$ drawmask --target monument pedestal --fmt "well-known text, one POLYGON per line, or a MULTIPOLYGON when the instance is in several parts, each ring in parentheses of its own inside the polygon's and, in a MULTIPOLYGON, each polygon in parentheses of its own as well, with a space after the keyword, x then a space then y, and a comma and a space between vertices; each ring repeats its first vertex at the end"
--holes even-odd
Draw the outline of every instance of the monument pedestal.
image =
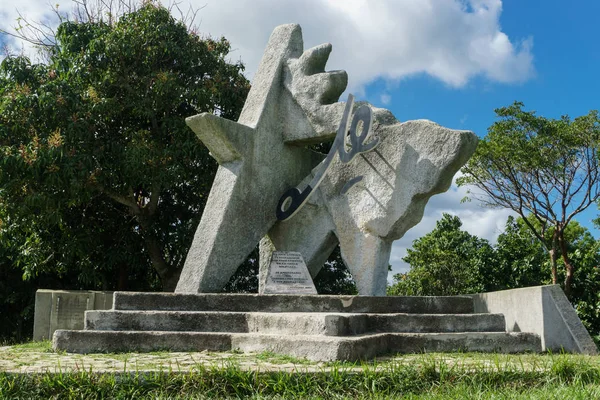
POLYGON ((472 351, 498 351, 508 353, 542 350, 539 336, 532 333, 506 332, 505 320, 502 314, 474 313, 473 297, 466 296, 440 297, 396 297, 234 294, 182 294, 114 292, 113 310, 85 312, 85 330, 59 330, 54 333, 53 344, 55 349, 74 353, 148 351, 170 350, 175 351, 219 351, 236 350, 257 352, 268 351, 321 361, 369 359, 387 353, 400 353, 467 350, 472 351))

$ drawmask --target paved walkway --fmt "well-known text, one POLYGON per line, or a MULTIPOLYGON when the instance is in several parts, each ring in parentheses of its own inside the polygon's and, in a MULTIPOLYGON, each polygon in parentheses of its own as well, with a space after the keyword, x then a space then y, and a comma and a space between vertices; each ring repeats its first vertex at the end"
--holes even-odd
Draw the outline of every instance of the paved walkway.
MULTIPOLYGON (((187 372, 199 366, 222 368, 232 365, 243 370, 312 372, 328 370, 340 364, 312 362, 269 353, 237 353, 233 352, 215 353, 204 352, 176 353, 163 352, 153 353, 95 354, 86 355, 62 353, 56 353, 51 350, 49 343, 34 343, 25 345, 0 347, 0 372, 22 373, 91 371, 96 372, 175 371, 187 372)), ((449 368, 457 364, 462 368, 477 368, 528 370, 547 370, 557 358, 570 358, 577 362, 600 363, 600 357, 593 357, 577 355, 541 355, 535 354, 513 355, 468 353, 438 354, 413 354, 379 358, 376 363, 345 363, 339 367, 359 371, 365 368, 392 368, 401 365, 426 365, 434 362, 438 365, 445 363, 449 368)))
POLYGON ((0 372, 24 373, 49 372, 91 371, 95 372, 176 371, 186 372, 200 366, 221 368, 229 366, 235 366, 245 370, 248 369, 266 371, 278 370, 287 371, 301 370, 306 371, 322 369, 322 363, 309 363, 302 360, 295 362, 273 356, 261 354, 211 353, 204 352, 184 353, 156 353, 94 354, 85 355, 79 354, 57 353, 50 351, 28 350, 14 349, 10 347, 0 347, 0 372))

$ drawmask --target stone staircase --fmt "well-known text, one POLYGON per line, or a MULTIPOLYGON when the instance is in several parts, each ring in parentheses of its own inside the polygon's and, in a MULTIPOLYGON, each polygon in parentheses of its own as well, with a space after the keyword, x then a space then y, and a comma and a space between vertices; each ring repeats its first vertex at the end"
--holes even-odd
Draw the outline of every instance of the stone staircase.
POLYGON ((78 353, 140 351, 145 352, 162 350, 179 351, 226 351, 236 349, 255 352, 268 351, 321 361, 370 359, 379 355, 393 353, 472 351, 513 353, 542 351, 540 337, 531 333, 507 332, 503 314, 475 314, 472 297, 466 296, 438 297, 384 297, 305 295, 205 294, 182 294, 115 292, 112 310, 85 312, 85 330, 59 330, 54 333, 53 344, 55 349, 78 353))

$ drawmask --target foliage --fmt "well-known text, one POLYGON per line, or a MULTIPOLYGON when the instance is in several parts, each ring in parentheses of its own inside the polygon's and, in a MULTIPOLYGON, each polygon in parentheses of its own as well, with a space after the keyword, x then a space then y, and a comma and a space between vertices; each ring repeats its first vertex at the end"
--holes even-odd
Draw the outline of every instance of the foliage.
MULTIPOLYGON (((500 290, 523 287, 533 286, 551 283, 550 279, 548 258, 543 248, 536 237, 532 234, 522 218, 515 218, 509 215, 504 231, 500 234, 494 247, 496 255, 496 268, 487 279, 495 281, 495 290, 500 290)), ((535 222, 530 218, 531 224, 535 222)))
POLYGON ((122 16, 111 24, 102 21, 64 22, 57 29, 55 45, 49 49, 49 64, 33 64, 24 56, 6 57, 0 69, 0 202, 5 209, 4 231, 0 238, 6 247, 16 240, 11 232, 18 230, 20 249, 13 262, 24 269, 27 277, 45 272, 75 270, 81 272, 81 281, 90 285, 104 281, 103 288, 130 289, 134 277, 152 265, 164 289, 173 289, 201 214, 216 167, 207 150, 185 125, 184 118, 202 112, 213 112, 230 119, 237 119, 249 88, 248 82, 242 75, 243 66, 225 61, 231 47, 226 40, 201 39, 172 17, 167 10, 149 2, 137 10, 122 16))
POLYGON ((600 122, 597 110, 572 120, 566 115, 557 120, 538 116, 532 111, 524 111, 522 103, 516 102, 510 106, 497 109, 496 113, 499 118, 488 130, 488 135, 480 142, 475 154, 462 170, 464 175, 458 181, 459 185, 472 185, 484 194, 476 197, 488 206, 510 208, 522 217, 526 225, 545 247, 550 259, 553 284, 558 282, 557 259, 560 251, 565 269, 564 290, 570 298, 576 266, 569 256, 565 231, 575 216, 597 201, 600 195, 600 189, 597 151, 600 137, 600 122), (532 224, 528 216, 537 221, 537 225, 532 224))
POLYGON ((318 293, 320 294, 337 295, 356 295, 358 292, 356 285, 341 256, 340 248, 338 245, 329 257, 327 262, 314 279, 314 283, 318 293))
POLYGON ((388 295, 452 295, 481 292, 490 288, 484 278, 491 275, 486 272, 492 269, 494 264, 494 251, 488 242, 460 229, 462 224, 459 218, 445 213, 441 220, 437 221, 435 229, 431 232, 413 242, 413 248, 408 250, 408 255, 402 259, 411 265, 410 272, 403 274, 394 275, 395 284, 388 288, 388 295))
MULTIPOLYGON (((388 295, 441 295, 462 294, 491 291, 550 284, 550 265, 544 247, 522 218, 508 217, 504 232, 499 235, 496 245, 492 247, 485 241, 460 229, 461 223, 458 217, 444 214, 433 231, 414 241, 413 248, 408 250, 408 256, 403 259, 412 266, 407 273, 395 274, 394 284, 388 288, 388 295)), ((567 249, 569 258, 578 265, 572 287, 571 301, 583 323, 593 336, 600 334, 600 243, 594 239, 588 230, 576 221, 571 221, 564 234, 569 245, 567 249)), ((537 221, 530 216, 529 224, 536 226, 537 221)), ((563 280, 565 271, 559 271, 558 276, 563 280)), ((558 256, 563 257, 559 251, 558 256)))

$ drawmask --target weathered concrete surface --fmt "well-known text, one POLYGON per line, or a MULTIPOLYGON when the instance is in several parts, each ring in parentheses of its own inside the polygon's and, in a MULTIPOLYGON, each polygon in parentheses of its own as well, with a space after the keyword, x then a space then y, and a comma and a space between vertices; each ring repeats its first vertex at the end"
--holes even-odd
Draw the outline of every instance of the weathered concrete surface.
MULTIPOLYGON (((477 137, 472 132, 451 130, 425 120, 409 121, 401 124, 391 116, 380 113, 386 117, 383 121, 376 121, 373 136, 379 138, 381 144, 373 151, 362 154, 350 163, 343 163, 336 156, 311 201, 290 220, 279 222, 269 231, 268 239, 260 243, 266 248, 260 252, 268 254, 269 249, 280 251, 294 250, 301 252, 312 274, 316 275, 339 240, 342 257, 357 285, 360 295, 385 296, 389 259, 392 243, 421 220, 426 203, 432 195, 446 191, 450 186, 453 176, 472 154, 477 146, 477 137), (346 193, 342 190, 350 178, 362 176, 362 180, 346 193)), ((265 264, 261 263, 260 267, 264 270, 265 264)))
POLYGON ((483 314, 367 314, 367 326, 366 330, 370 332, 402 332, 425 333, 469 332, 505 332, 505 322, 503 314, 490 314, 487 313, 483 314))
POLYGON ((214 332, 248 332, 247 313, 238 312, 166 311, 121 311, 111 310, 109 311, 88 311, 85 315, 85 330, 92 330, 148 331, 191 331, 214 332))
POLYGON ((335 313, 296 312, 290 313, 255 312, 175 311, 87 311, 85 318, 85 330, 148 331, 228 332, 270 334, 344 336, 375 332, 413 332, 417 333, 438 332, 505 332, 504 316, 497 314, 396 314, 335 313))
POLYGON ((231 339, 233 334, 229 333, 166 332, 152 331, 130 331, 56 330, 53 337, 53 349, 62 350, 72 353, 80 353, 84 354, 91 353, 126 352, 135 351, 144 352, 161 351, 189 351, 193 349, 200 351, 226 351, 232 349, 231 339))
POLYGON ((532 332, 538 334, 541 338, 542 350, 564 351, 594 355, 598 354, 598 349, 562 290, 559 285, 549 285, 472 295, 474 300, 475 312, 503 313, 505 317, 508 332, 532 332))
POLYGON ((118 310, 161 310, 184 311, 227 311, 250 312, 334 312, 361 313, 410 313, 433 314, 460 314, 473 312, 473 302, 470 296, 400 296, 380 297, 358 296, 310 295, 279 295, 237 294, 194 294, 115 292, 113 309, 118 310))
MULTIPOLYGON (((220 292, 231 276, 268 231, 272 246, 264 240, 260 268, 268 267, 268 250, 301 251, 313 278, 339 241, 344 261, 352 274, 361 295, 384 296, 391 244, 421 219, 424 207, 430 196, 447 190, 454 174, 474 152, 477 139, 471 132, 450 130, 428 121, 398 122, 388 110, 373 108, 375 127, 371 136, 380 140, 378 148, 344 165, 336 156, 317 193, 313 195, 301 212, 279 228, 273 228, 276 221, 275 212, 279 199, 286 190, 306 180, 324 157, 301 146, 333 138, 346 105, 337 100, 348 84, 345 71, 324 71, 332 46, 327 43, 304 51, 301 31, 299 25, 283 25, 276 28, 270 38, 238 122, 228 121, 211 114, 203 114, 188 118, 187 123, 207 146, 220 165, 201 220, 176 289, 177 293, 195 293, 220 292), (362 181, 348 192, 344 189, 347 182, 362 175, 362 181)), ((260 283, 262 292, 265 273, 261 272, 260 283)))
POLYGON ((74 330, 83 329, 84 325, 84 312, 87 310, 103 310, 112 308, 113 292, 91 291, 71 291, 40 289, 36 291, 34 318, 33 340, 38 341, 51 339, 55 330, 60 329, 70 329, 74 330))
MULTIPOLYGON (((209 149, 214 157, 220 164, 201 220, 188 255, 176 289, 178 293, 220 292, 239 266, 255 247, 276 221, 275 211, 280 195, 288 188, 297 184, 323 159, 322 155, 299 146, 287 144, 284 139, 287 130, 302 130, 307 137, 317 135, 305 113, 299 106, 292 107, 294 101, 291 93, 282 85, 284 66, 289 58, 299 58, 304 51, 301 30, 298 25, 283 25, 276 28, 270 38, 240 117, 237 123, 208 114, 203 114, 186 119, 188 124, 209 149)), ((322 72, 317 83, 324 86, 314 87, 315 95, 320 92, 325 93, 319 100, 334 102, 345 89, 346 83, 341 74, 322 72)))
POLYGON ((367 359, 384 354, 400 352, 445 351, 467 350, 474 351, 500 351, 506 353, 541 350, 540 338, 534 333, 505 333, 504 316, 496 314, 473 314, 473 298, 469 296, 431 297, 396 297, 228 294, 183 294, 115 292, 113 310, 86 312, 86 331, 56 330, 53 339, 54 349, 80 353, 127 351, 209 351, 240 350, 247 352, 269 351, 317 360, 348 360, 367 359))
POLYGON ((101 331, 71 331, 57 330, 54 335, 53 348, 73 353, 136 351, 148 352, 161 350, 182 351, 221 351, 237 349, 246 352, 270 351, 318 361, 347 360, 367 360, 379 355, 397 353, 434 352, 446 352, 460 350, 469 351, 492 352, 499 350, 505 353, 539 352, 541 348, 539 336, 528 333, 383 333, 362 335, 351 337, 306 335, 302 336, 278 335, 273 334, 184 332, 123 332, 101 331))

